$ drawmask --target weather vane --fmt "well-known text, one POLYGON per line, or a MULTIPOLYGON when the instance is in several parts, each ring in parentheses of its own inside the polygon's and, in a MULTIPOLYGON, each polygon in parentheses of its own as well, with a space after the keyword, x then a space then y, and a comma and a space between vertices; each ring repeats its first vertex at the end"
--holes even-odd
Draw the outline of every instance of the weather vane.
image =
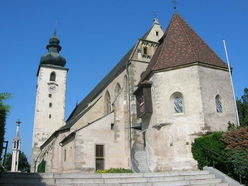
POLYGON ((19 118, 16 122, 17 125, 20 125, 22 123, 19 118))
POLYGON ((173 10, 174 8, 174 12, 176 12, 177 6, 177 1, 176 0, 172 0, 172 4, 174 5, 173 10))
POLYGON ((153 13, 154 18, 157 18, 158 15, 156 10, 154 10, 153 13))

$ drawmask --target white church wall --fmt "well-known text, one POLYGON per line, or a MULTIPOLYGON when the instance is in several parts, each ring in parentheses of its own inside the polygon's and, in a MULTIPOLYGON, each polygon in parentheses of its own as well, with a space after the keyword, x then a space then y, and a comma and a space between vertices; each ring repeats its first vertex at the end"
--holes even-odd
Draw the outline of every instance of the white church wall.
POLYGON ((148 153, 148 162, 149 166, 152 171, 157 171, 181 169, 195 169, 197 164, 192 157, 191 148, 191 144, 193 141, 193 134, 199 132, 204 126, 203 112, 198 73, 198 66, 191 66, 191 67, 156 73, 151 77, 152 85, 152 97, 153 113, 150 120, 146 120, 149 124, 146 134, 146 149, 148 153), (183 96, 183 113, 175 113, 174 107, 174 103, 171 96, 176 92, 180 92, 183 96))
POLYGON ((229 76, 228 71, 220 70, 209 68, 203 67, 199 67, 200 88, 203 102, 204 117, 205 121, 205 125, 209 127, 209 130, 214 131, 226 131, 229 121, 233 123, 237 124, 235 105, 229 76), (216 95, 220 95, 221 99, 223 111, 218 113, 216 110, 216 106, 215 99, 216 95))
POLYGON ((147 145, 146 143, 146 149, 148 153, 148 162, 152 171, 162 170, 185 169, 192 169, 196 168, 197 163, 193 160, 191 150, 191 145, 195 138, 207 132, 218 131, 226 131, 228 121, 236 122, 234 104, 230 82, 227 71, 194 65, 189 67, 156 73, 151 77, 152 87, 152 95, 153 113, 151 117, 144 119, 144 124, 149 126, 146 132, 147 145), (176 113, 174 107, 174 102, 173 93, 181 93, 183 100, 183 113, 176 113), (223 108, 223 113, 216 112, 215 96, 220 94, 223 108))
POLYGON ((115 134, 114 130, 111 130, 111 125, 114 121, 114 113, 111 113, 103 118, 80 130, 76 134, 76 158, 75 160, 77 168, 79 168, 83 171, 95 171, 95 145, 104 145, 104 169, 115 168, 128 168, 128 161, 125 157, 125 150, 123 144, 124 140, 118 141, 115 140, 115 134))

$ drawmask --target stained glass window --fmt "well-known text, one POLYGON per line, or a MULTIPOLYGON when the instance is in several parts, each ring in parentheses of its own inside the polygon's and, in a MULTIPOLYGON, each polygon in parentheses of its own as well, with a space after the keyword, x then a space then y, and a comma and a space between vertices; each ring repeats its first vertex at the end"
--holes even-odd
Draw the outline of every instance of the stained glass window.
POLYGON ((174 99, 174 109, 176 113, 183 113, 183 98, 180 96, 176 96, 174 99))

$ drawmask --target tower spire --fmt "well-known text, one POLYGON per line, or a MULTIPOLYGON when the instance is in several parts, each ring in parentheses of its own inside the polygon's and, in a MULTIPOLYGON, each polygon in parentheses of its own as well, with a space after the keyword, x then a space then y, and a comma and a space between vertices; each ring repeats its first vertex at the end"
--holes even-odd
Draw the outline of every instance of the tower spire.
POLYGON ((18 172, 19 160, 20 146, 21 142, 20 144, 20 139, 19 130, 21 122, 19 118, 16 122, 16 134, 14 140, 13 138, 12 154, 11 172, 18 172))

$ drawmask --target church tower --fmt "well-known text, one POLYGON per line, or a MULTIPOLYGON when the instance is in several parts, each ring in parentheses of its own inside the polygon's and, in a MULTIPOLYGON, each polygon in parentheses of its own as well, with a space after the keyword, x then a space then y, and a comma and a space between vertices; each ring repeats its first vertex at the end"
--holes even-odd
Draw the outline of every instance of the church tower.
POLYGON ((66 83, 67 79, 67 72, 69 70, 65 68, 66 60, 58 53, 61 51, 62 47, 59 45, 60 41, 55 32, 51 38, 50 37, 49 43, 46 47, 48 51, 48 53, 42 56, 40 62, 37 74, 38 79, 37 82, 36 97, 36 101, 33 132, 32 155, 32 171, 36 171, 37 167, 36 162, 40 152, 40 146, 48 139, 50 135, 65 124, 64 120, 65 110, 66 83))

